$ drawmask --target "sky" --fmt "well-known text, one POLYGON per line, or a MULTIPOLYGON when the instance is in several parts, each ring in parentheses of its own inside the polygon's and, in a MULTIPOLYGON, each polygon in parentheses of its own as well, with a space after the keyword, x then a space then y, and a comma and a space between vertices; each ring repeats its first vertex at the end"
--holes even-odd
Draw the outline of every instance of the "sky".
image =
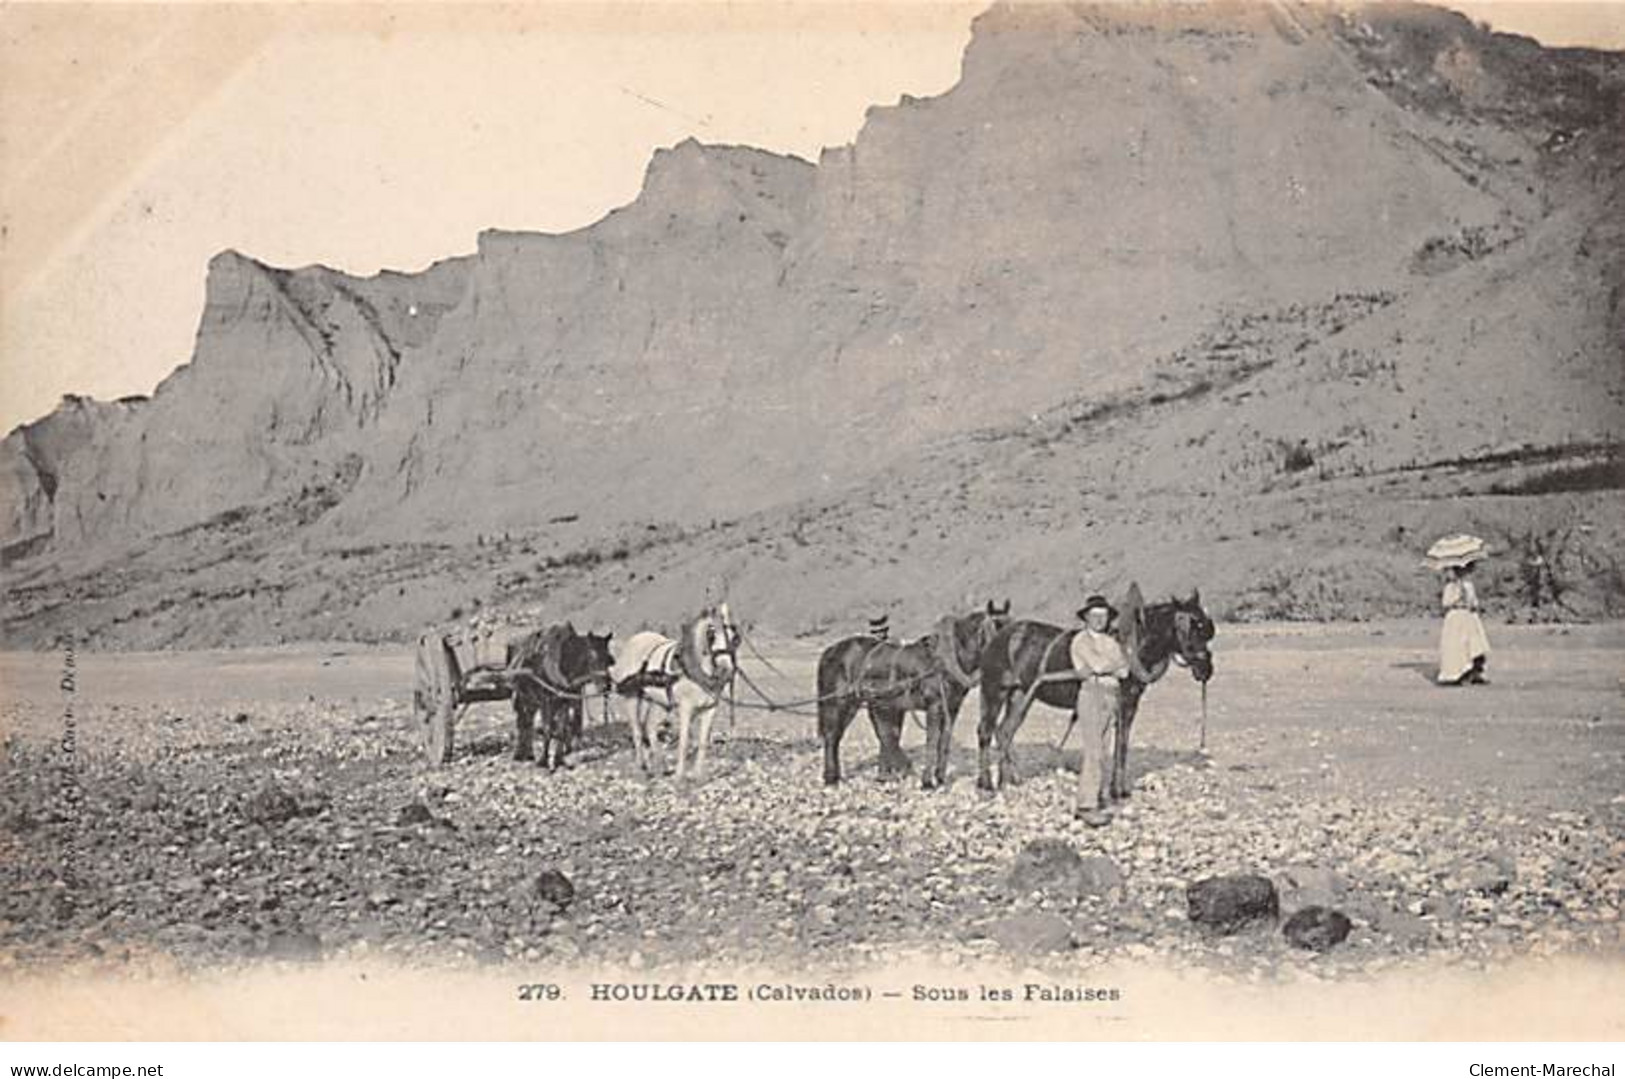
MULTIPOLYGON (((548 4, 135 4, 0 4, 0 432, 48 412, 65 392, 103 398, 146 393, 191 354, 209 258, 228 247, 280 267, 320 263, 358 274, 418 269, 439 258, 470 252, 485 227, 568 232, 635 198, 652 151, 687 139, 751 145, 816 160, 821 149, 853 140, 868 106, 943 92, 954 83, 978 3, 687 2, 606 5, 578 2, 548 4)), ((1483 1, 1451 5, 1477 19, 1548 42, 1625 49, 1625 3, 1483 1)))

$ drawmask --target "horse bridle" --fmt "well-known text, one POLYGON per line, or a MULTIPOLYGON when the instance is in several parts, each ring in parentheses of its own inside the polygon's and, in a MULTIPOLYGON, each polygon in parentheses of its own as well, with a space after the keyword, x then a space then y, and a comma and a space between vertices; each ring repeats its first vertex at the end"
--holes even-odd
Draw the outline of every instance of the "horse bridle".
POLYGON ((741 635, 737 629, 726 621, 713 618, 707 620, 710 624, 707 644, 708 656, 714 667, 717 659, 725 657, 729 660, 731 668, 737 666, 737 650, 741 635), (718 640, 725 642, 722 647, 718 647, 718 640))
MULTIPOLYGON (((986 609, 981 612, 981 621, 979 625, 979 638, 977 652, 979 657, 986 649, 1001 630, 1001 621, 1009 618, 1010 605, 1007 600, 1002 611, 986 609)), ((968 680, 965 684, 967 689, 980 682, 981 674, 980 663, 967 675, 968 680)))
MULTIPOLYGON (((1179 610, 1174 613, 1174 632, 1175 648, 1171 655, 1172 659, 1178 666, 1189 669, 1192 649, 1191 640, 1194 617, 1189 611, 1179 610)), ((1211 652, 1204 647, 1200 654, 1211 662, 1211 652)))
POLYGON ((706 633, 705 657, 713 670, 701 680, 690 673, 690 678, 701 684, 716 682, 716 688, 706 685, 707 691, 717 694, 737 677, 738 669, 737 648, 742 635, 732 622, 714 610, 705 615, 706 633), (721 669, 718 661, 725 657, 728 661, 726 678, 717 677, 721 669), (719 648, 719 641, 723 642, 719 648))

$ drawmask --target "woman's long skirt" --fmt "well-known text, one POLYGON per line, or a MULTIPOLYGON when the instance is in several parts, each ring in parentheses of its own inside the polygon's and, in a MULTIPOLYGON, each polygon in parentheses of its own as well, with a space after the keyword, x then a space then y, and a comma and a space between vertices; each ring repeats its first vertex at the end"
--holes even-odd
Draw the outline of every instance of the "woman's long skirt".
POLYGON ((1446 613, 1440 640, 1440 659, 1437 680, 1441 685, 1455 683, 1472 670, 1476 659, 1489 656, 1489 645, 1482 621, 1477 613, 1462 609, 1454 609, 1446 613))

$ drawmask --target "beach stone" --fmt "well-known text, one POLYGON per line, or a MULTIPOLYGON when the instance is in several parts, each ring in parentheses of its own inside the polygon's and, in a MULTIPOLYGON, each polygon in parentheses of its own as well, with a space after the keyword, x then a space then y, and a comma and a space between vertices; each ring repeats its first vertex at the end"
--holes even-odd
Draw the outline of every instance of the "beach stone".
POLYGON ((401 807, 397 817, 397 825, 408 826, 432 822, 435 818, 432 812, 421 802, 414 802, 401 807))
POLYGON ((565 909, 574 901, 576 890, 571 879, 559 870, 550 868, 541 872, 534 880, 533 889, 536 896, 543 901, 551 904, 560 911, 565 909))
POLYGON ((1023 912, 1004 917, 992 926, 989 935, 999 946, 1007 951, 1020 954, 1039 954, 1066 951, 1074 946, 1070 923, 1058 915, 1041 912, 1023 912))
POLYGON ((1464 875, 1464 889, 1471 894, 1485 896, 1498 896, 1504 894, 1511 886, 1516 879, 1516 868, 1509 860, 1490 859, 1471 868, 1464 875))
POLYGON ((1336 873, 1328 869, 1306 865, 1290 867, 1278 874, 1274 879, 1279 897, 1281 911, 1287 913, 1313 906, 1336 907, 1347 893, 1347 883, 1336 873))
POLYGON ((1235 932, 1250 922, 1279 917, 1279 896, 1272 881, 1259 875, 1243 874, 1201 879, 1187 887, 1186 893, 1189 921, 1225 933, 1235 932))
POLYGON ((1070 897, 1102 895, 1123 885, 1123 873, 1112 859, 1099 855, 1084 857, 1063 840, 1048 838, 1028 842, 1018 854, 1009 876, 1009 886, 1021 894, 1039 893, 1054 897, 1070 897))
POLYGON ((1093 855, 1082 858, 1081 868, 1082 872, 1079 884, 1080 895, 1104 895, 1114 890, 1123 887, 1124 879, 1123 873, 1111 858, 1101 855, 1093 855))
POLYGON ((1300 909, 1288 919, 1282 933, 1293 946, 1308 950, 1325 951, 1343 942, 1348 936, 1352 927, 1350 919, 1341 912, 1317 905, 1312 905, 1300 909))

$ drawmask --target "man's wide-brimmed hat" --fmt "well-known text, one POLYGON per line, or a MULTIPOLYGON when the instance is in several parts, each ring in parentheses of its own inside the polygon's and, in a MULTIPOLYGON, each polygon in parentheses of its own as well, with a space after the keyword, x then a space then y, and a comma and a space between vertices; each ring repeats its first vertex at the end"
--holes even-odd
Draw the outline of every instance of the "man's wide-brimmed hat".
POLYGON ((1078 610, 1077 614, 1078 620, 1085 620, 1089 612, 1094 609, 1104 609, 1108 614, 1109 619, 1116 619, 1118 612, 1102 595, 1096 594, 1088 597, 1083 607, 1078 610))
POLYGON ((1487 546, 1481 538, 1466 534, 1455 534, 1443 538, 1434 543, 1427 551, 1428 564, 1435 569, 1466 566, 1485 558, 1489 552, 1487 546))

